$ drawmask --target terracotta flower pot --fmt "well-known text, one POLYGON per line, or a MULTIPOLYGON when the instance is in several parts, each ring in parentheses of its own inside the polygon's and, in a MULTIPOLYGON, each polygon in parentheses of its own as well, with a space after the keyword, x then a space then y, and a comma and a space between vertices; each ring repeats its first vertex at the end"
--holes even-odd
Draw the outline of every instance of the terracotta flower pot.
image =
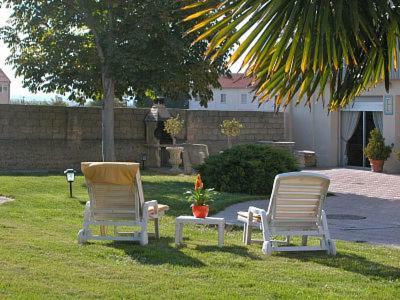
POLYGON ((193 215, 197 218, 206 218, 208 216, 209 210, 209 206, 207 205, 202 205, 198 206, 196 205, 192 205, 192 211, 193 215))
POLYGON ((381 173, 383 170, 384 161, 382 160, 377 160, 369 159, 371 167, 371 171, 381 173))

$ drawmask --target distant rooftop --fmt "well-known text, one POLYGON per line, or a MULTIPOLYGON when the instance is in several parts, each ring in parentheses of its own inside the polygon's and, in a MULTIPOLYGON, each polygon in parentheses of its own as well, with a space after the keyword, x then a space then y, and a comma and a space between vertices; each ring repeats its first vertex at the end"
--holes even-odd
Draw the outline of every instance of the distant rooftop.
POLYGON ((0 82, 5 83, 11 83, 10 79, 9 79, 5 73, 0 69, 0 82))
POLYGON ((252 86, 252 79, 250 78, 245 78, 243 73, 233 73, 231 74, 232 78, 229 78, 225 76, 221 76, 218 80, 222 88, 242 89, 251 88, 252 86))

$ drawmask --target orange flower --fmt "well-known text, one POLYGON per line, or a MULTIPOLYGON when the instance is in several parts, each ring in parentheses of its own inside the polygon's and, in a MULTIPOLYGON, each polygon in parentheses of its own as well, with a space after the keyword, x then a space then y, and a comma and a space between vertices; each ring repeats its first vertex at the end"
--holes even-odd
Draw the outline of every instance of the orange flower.
POLYGON ((197 175, 197 177, 195 183, 194 190, 197 191, 198 189, 202 189, 203 187, 203 183, 200 175, 197 175))

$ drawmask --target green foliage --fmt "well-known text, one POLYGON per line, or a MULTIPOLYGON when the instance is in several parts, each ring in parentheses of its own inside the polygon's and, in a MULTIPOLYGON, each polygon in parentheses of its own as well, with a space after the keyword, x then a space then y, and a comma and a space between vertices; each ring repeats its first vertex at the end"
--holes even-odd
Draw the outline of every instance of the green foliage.
POLYGON ((370 159, 377 160, 384 160, 384 161, 388 159, 392 151, 391 147, 387 145, 385 145, 385 140, 382 135, 379 129, 375 128, 370 132, 370 136, 369 141, 365 149, 364 150, 365 155, 370 159))
POLYGON ((235 137, 239 135, 240 134, 240 130, 243 128, 243 124, 236 120, 237 119, 232 119, 230 120, 224 120, 222 124, 220 125, 221 131, 221 133, 229 137, 235 137))
POLYGON ((213 198, 215 194, 214 190, 212 189, 199 188, 196 190, 189 190, 185 193, 187 197, 189 203, 193 203, 191 204, 198 206, 209 205, 214 202, 213 198))
MULTIPOLYGON (((165 106, 168 108, 173 108, 188 109, 189 107, 189 100, 187 99, 178 99, 174 98, 174 99, 169 98, 165 98, 165 106)), ((149 98, 136 98, 134 101, 135 107, 142 108, 151 108, 154 103, 154 101, 149 98)))
POLYGON ((176 117, 173 117, 169 119, 164 122, 164 131, 172 136, 175 144, 175 139, 178 134, 182 131, 184 124, 184 120, 180 118, 180 117, 179 113, 176 117))
POLYGON ((15 67, 16 75, 23 77, 23 86, 32 91, 55 92, 68 95, 71 100, 84 102, 88 99, 100 101, 106 93, 105 88, 115 89, 115 97, 121 99, 125 96, 145 96, 147 90, 151 90, 158 95, 169 96, 174 99, 189 98, 191 94, 198 95, 207 100, 212 98, 211 86, 218 86, 218 76, 228 72, 223 58, 212 63, 209 59, 203 60, 203 54, 209 42, 205 41, 192 46, 193 36, 183 36, 185 31, 195 23, 178 22, 183 18, 180 1, 161 0, 70 1, 54 0, 50 1, 12 0, 1 0, 0 6, 10 6, 13 12, 8 25, 0 29, 0 37, 10 49, 11 54, 7 61, 15 67), (105 87, 106 81, 114 83, 105 87))
POLYGON ((226 192, 243 193, 263 195, 267 195, 271 193, 275 176, 278 174, 297 170, 297 161, 288 151, 271 147, 260 145, 238 145, 217 155, 210 156, 203 164, 199 166, 199 171, 206 186, 215 188, 216 190, 226 192))
POLYGON ((19 99, 15 99, 11 100, 11 104, 22 105, 30 105, 49 106, 62 106, 67 107, 68 105, 68 103, 64 101, 62 97, 58 96, 55 96, 55 98, 50 100, 51 101, 41 100, 26 100, 23 98, 19 99))
MULTIPOLYGON (((90 100, 85 103, 85 106, 90 107, 102 107, 103 105, 103 100, 97 101, 90 100)), ((114 107, 119 108, 127 107, 127 102, 125 100, 121 101, 118 99, 114 99, 114 107)))
POLYGON ((366 89, 383 80, 388 92, 391 67, 397 68, 398 62, 397 42, 400 31, 400 1, 375 0, 319 1, 306 0, 302 1, 242 0, 223 1, 207 0, 202 1, 188 0, 184 9, 187 13, 186 21, 198 21, 188 33, 204 33, 195 39, 201 41, 205 38, 211 38, 206 57, 216 58, 228 52, 234 43, 241 42, 231 56, 230 64, 243 60, 242 67, 248 77, 254 78, 256 93, 261 103, 276 96, 275 103, 276 107, 287 106, 291 100, 303 101, 303 95, 306 103, 310 105, 314 96, 322 97, 326 87, 330 87, 330 109, 345 106, 366 89))

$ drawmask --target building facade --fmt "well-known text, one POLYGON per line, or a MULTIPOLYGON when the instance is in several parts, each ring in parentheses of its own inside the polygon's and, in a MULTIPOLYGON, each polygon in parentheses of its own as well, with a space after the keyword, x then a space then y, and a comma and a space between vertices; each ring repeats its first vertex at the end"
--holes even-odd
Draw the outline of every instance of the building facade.
MULTIPOLYGON (((355 100, 345 108, 338 111, 328 113, 321 101, 312 103, 311 109, 300 105, 296 106, 292 102, 285 114, 286 138, 295 142, 295 148, 301 150, 310 150, 316 152, 318 167, 350 167, 369 168, 369 162, 362 151, 367 145, 371 129, 377 128, 381 131, 385 139, 385 143, 393 147, 392 156, 385 162, 384 171, 388 173, 400 173, 400 163, 396 157, 396 152, 400 150, 400 81, 398 76, 392 76, 389 93, 386 93, 383 83, 369 90, 355 100)), ((329 90, 324 93, 324 99, 329 100, 329 90)))
POLYGON ((265 103, 259 106, 257 99, 253 100, 255 95, 254 94, 250 79, 243 78, 243 74, 237 73, 232 74, 232 78, 222 77, 218 80, 222 88, 213 88, 213 99, 208 102, 208 108, 205 108, 200 105, 199 99, 194 99, 189 101, 189 110, 202 110, 206 109, 210 110, 229 111, 274 111, 273 103, 265 103))
MULTIPOLYGON (((288 107, 284 114, 285 122, 285 140, 295 142, 295 149, 315 151, 318 167, 350 167, 369 168, 369 162, 362 151, 368 142, 370 131, 376 127, 381 131, 387 144, 393 147, 392 156, 385 162, 384 171, 390 173, 400 173, 400 163, 396 157, 396 152, 400 150, 400 71, 392 71, 391 76, 390 92, 386 93, 383 83, 376 86, 355 99, 349 106, 338 111, 328 113, 327 107, 323 105, 322 101, 312 103, 310 108, 301 104, 296 106, 294 100, 288 107)), ((242 74, 232 74, 232 78, 220 77, 219 82, 222 88, 213 90, 213 100, 208 103, 208 110, 231 111, 274 111, 273 102, 259 106, 257 100, 252 102, 254 95, 250 79, 244 79, 242 74)), ((200 106, 199 101, 191 100, 189 104, 189 110, 202 110, 207 109, 200 106)), ((328 88, 324 94, 324 98, 327 102, 330 97, 328 88)))
POLYGON ((10 86, 11 82, 10 80, 2 70, 0 68, 0 104, 9 104, 10 102, 10 86))

